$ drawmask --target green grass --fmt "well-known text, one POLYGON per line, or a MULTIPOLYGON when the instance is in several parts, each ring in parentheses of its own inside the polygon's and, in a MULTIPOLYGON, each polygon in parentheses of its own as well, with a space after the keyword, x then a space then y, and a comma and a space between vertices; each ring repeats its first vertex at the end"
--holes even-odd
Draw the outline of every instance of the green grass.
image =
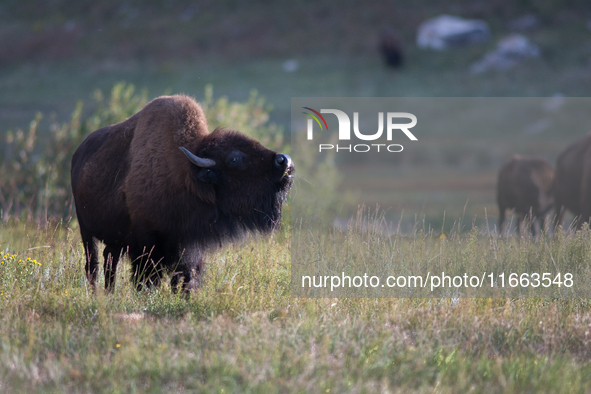
MULTIPOLYGON (((83 273, 83 251, 75 222, 64 225, 6 224, 0 226, 0 311, 0 392, 384 392, 403 393, 510 392, 591 393, 591 304, 586 299, 335 299, 291 298, 290 234, 281 231, 269 239, 251 239, 209 255, 205 282, 189 301, 172 293, 167 285, 156 291, 136 294, 129 281, 129 263, 121 265, 114 295, 92 294, 83 273)), ((462 2, 448 5, 425 2, 329 2, 205 2, 191 20, 178 20, 189 4, 183 1, 166 2, 163 8, 154 2, 75 2, 60 0, 42 4, 11 0, 1 7, 0 127, 2 131, 26 127, 38 110, 45 114, 39 132, 48 132, 52 117, 66 122, 79 99, 89 103, 96 88, 108 92, 115 82, 126 81, 149 91, 149 98, 168 93, 188 93, 202 100, 205 85, 213 84, 216 98, 225 94, 232 100, 245 101, 253 88, 275 106, 270 119, 288 130, 291 96, 550 96, 588 96, 591 89, 587 7, 581 2, 462 2), (422 20, 441 12, 488 19, 495 39, 486 44, 442 53, 418 50, 414 45, 416 27, 422 20), (469 65, 493 47, 497 39, 509 33, 507 21, 531 12, 541 16, 541 26, 525 34, 541 47, 542 55, 508 71, 470 75, 469 65), (386 25, 398 28, 407 48, 406 68, 393 72, 384 68, 374 48, 378 29, 386 25), (282 62, 294 58, 301 67, 291 74, 283 71, 282 62), (71 41, 64 29, 73 20, 77 39, 71 41)), ((494 179, 499 160, 512 153, 539 153, 551 159, 569 142, 589 129, 583 125, 580 130, 553 130, 554 135, 503 143, 477 135, 478 145, 463 145, 468 135, 422 139, 423 148, 394 166, 392 188, 376 184, 359 165, 345 168, 350 189, 367 191, 366 202, 390 208, 394 224, 402 211, 409 220, 426 216, 435 232, 443 227, 442 218, 446 211, 446 232, 460 216, 470 225, 474 217, 494 216, 494 179), (436 155, 435 168, 415 164, 436 155), (483 156, 481 146, 492 147, 492 154, 483 156), (456 160, 465 152, 471 153, 466 162, 456 160)), ((494 240, 482 235, 466 234, 447 238, 449 261, 479 259, 491 251, 520 264, 555 251, 567 262, 588 261, 588 239, 570 235, 548 246, 528 240, 494 240)), ((434 257, 439 242, 425 232, 425 238, 399 238, 403 256, 417 263, 434 257)), ((352 234, 348 242, 358 255, 372 257, 372 242, 352 234)))
POLYGON ((591 280, 591 233, 587 227, 577 232, 558 229, 549 237, 547 227, 539 237, 524 236, 520 238, 499 236, 496 230, 475 226, 473 221, 457 221, 428 230, 425 222, 415 222, 414 228, 407 230, 402 226, 403 220, 391 225, 385 218, 385 212, 377 212, 363 208, 354 220, 324 229, 312 222, 296 219, 292 239, 292 295, 306 297, 342 297, 483 298, 591 298, 588 284, 591 280), (443 233, 442 227, 451 229, 443 233))
MULTIPOLYGON (((384 299, 290 298, 290 246, 285 229, 268 239, 250 239, 241 244, 228 246, 210 256, 204 285, 188 300, 172 293, 167 285, 155 291, 136 293, 129 282, 129 264, 121 265, 114 295, 92 294, 83 273, 83 252, 74 222, 71 226, 59 225, 39 229, 32 225, 4 225, 0 231, 0 247, 4 258, 0 268, 1 293, 0 300, 0 386, 3 392, 373 392, 517 392, 579 393, 589 392, 591 303, 587 300, 513 299, 384 299)), ((463 244, 465 252, 477 255, 483 248, 481 242, 463 244)), ((362 250, 365 244, 350 237, 350 247, 362 250)), ((498 249, 511 248, 515 241, 499 241, 498 249)))

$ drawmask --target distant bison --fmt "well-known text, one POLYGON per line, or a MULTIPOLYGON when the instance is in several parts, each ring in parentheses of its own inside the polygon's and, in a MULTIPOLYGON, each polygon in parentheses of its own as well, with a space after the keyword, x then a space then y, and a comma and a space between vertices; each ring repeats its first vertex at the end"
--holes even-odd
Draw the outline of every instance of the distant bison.
POLYGON ((90 134, 73 155, 71 173, 72 187, 81 235, 86 255, 85 271, 90 284, 95 288, 98 272, 98 258, 97 240, 103 241, 106 246, 103 253, 106 290, 113 290, 118 262, 123 253, 128 253, 132 263, 132 277, 138 291, 144 286, 158 285, 165 272, 171 274, 171 285, 175 292, 181 280, 186 293, 198 285, 204 262, 204 252, 211 247, 236 238, 248 231, 266 233, 278 228, 282 206, 291 185, 294 168, 290 156, 268 150, 255 140, 233 130, 217 129, 210 133, 202 108, 188 96, 177 95, 154 99, 139 112, 123 122, 102 128, 90 134))
POLYGON ((381 54, 386 65, 393 68, 398 68, 402 66, 404 61, 402 43, 397 33, 392 29, 390 28, 385 30, 380 34, 379 41, 379 50, 381 54))
POLYGON ((502 234, 506 209, 514 209, 517 215, 517 230, 519 235, 521 223, 526 216, 530 215, 532 235, 536 234, 534 223, 537 218, 540 222, 540 228, 544 228, 545 216, 552 208, 552 190, 554 171, 551 165, 545 159, 525 157, 515 155, 504 164, 499 173, 497 187, 497 203, 499 208, 498 231, 502 234))
POLYGON ((556 210, 555 224, 558 225, 562 223, 563 217, 566 209, 570 210, 577 218, 575 223, 576 228, 580 228, 584 222, 589 222, 591 215, 591 133, 585 137, 568 146, 559 156, 556 163, 556 173, 554 191, 554 198, 556 210))

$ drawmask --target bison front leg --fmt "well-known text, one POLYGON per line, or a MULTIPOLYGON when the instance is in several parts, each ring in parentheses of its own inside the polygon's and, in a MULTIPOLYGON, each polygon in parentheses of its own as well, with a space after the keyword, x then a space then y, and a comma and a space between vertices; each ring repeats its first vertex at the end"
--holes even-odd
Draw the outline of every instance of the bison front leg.
POLYGON ((130 253, 132 260, 132 279, 137 291, 141 291, 145 287, 150 288, 159 286, 163 274, 161 265, 164 258, 154 247, 149 252, 145 252, 139 256, 135 256, 130 253))
POLYGON ((123 248, 106 246, 103 252, 104 262, 105 286, 105 290, 110 293, 113 292, 115 284, 117 266, 121 256, 123 253, 123 248))
POLYGON ((530 224, 529 222, 530 228, 531 236, 535 238, 537 236, 536 223, 537 218, 532 216, 530 219, 530 224))
POLYGON ((502 236, 503 232, 503 226, 505 219, 505 212, 506 208, 503 206, 499 205, 499 210, 498 225, 498 229, 497 229, 499 236, 502 236))
POLYGON ((178 291, 179 286, 182 282, 182 289, 186 296, 190 295, 190 291, 199 287, 204 270, 204 266, 205 262, 203 257, 199 252, 198 256, 193 256, 190 262, 185 261, 181 261, 173 273, 171 279, 171 285, 172 291, 176 294, 178 291))
POLYGON ((525 218, 524 215, 520 214, 517 214, 517 237, 520 238, 521 238, 521 228, 523 224, 525 218))
POLYGON ((549 229, 546 228, 547 222, 547 213, 540 216, 542 217, 539 218, 540 230, 540 234, 542 234, 542 232, 548 233, 549 229))
POLYGON ((559 227, 562 226, 563 221, 565 212, 566 210, 565 206, 561 203, 557 201, 555 201, 555 213, 554 215, 552 224, 553 228, 553 232, 556 233, 559 227))

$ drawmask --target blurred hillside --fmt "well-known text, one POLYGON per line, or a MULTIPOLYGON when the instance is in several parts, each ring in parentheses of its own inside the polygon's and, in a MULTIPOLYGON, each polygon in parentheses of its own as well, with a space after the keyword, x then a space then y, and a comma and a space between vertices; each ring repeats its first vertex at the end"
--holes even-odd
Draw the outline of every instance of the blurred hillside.
POLYGON ((396 28, 409 47, 414 40, 416 28, 424 19, 443 13, 487 20, 498 32, 507 27, 507 23, 526 14, 537 15, 543 28, 576 28, 578 23, 584 24, 591 15, 591 4, 578 0, 555 2, 551 1, 465 0, 449 2, 437 2, 421 0, 326 1, 220 1, 204 0, 132 1, 45 0, 39 1, 5 0, 0 9, 1 28, 0 33, 0 60, 3 66, 31 61, 37 62, 71 60, 78 62, 115 61, 148 61, 157 62, 198 61, 204 57, 212 57, 229 61, 236 61, 260 57, 283 57, 319 54, 330 55, 372 56, 375 52, 376 32, 386 27, 396 28))
POLYGON ((198 95, 206 84, 213 83, 216 91, 236 99, 245 99, 251 89, 257 89, 277 107, 276 120, 288 124, 286 101, 292 96, 449 96, 492 95, 534 96, 555 94, 586 95, 591 85, 591 4, 578 0, 555 2, 551 1, 463 0, 452 2, 374 0, 370 1, 185 1, 92 1, 54 0, 37 1, 5 0, 0 6, 0 124, 3 128, 26 124, 36 110, 53 111, 66 117, 77 99, 89 97, 95 88, 107 90, 117 81, 124 80, 149 89, 151 95, 180 91, 198 95), (444 52, 418 50, 415 45, 416 29, 423 20, 443 13, 487 20, 494 38, 490 42, 444 52), (493 47, 497 39, 511 32, 511 21, 531 14, 540 22, 525 34, 542 49, 542 57, 510 72, 473 76, 468 71, 469 65, 493 47), (400 36, 406 58, 406 68, 394 73, 384 67, 377 51, 377 37, 384 28, 394 28, 400 36), (295 60, 291 68, 284 68, 287 60, 295 60))

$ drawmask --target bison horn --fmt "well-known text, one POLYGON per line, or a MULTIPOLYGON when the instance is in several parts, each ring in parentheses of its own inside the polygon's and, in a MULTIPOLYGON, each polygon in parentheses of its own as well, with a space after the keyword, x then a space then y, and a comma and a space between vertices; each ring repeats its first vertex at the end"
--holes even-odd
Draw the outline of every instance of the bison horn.
POLYGON ((214 160, 205 158, 202 158, 195 155, 185 148, 183 147, 179 147, 191 162, 192 163, 199 167, 206 168, 212 167, 216 164, 214 160))

